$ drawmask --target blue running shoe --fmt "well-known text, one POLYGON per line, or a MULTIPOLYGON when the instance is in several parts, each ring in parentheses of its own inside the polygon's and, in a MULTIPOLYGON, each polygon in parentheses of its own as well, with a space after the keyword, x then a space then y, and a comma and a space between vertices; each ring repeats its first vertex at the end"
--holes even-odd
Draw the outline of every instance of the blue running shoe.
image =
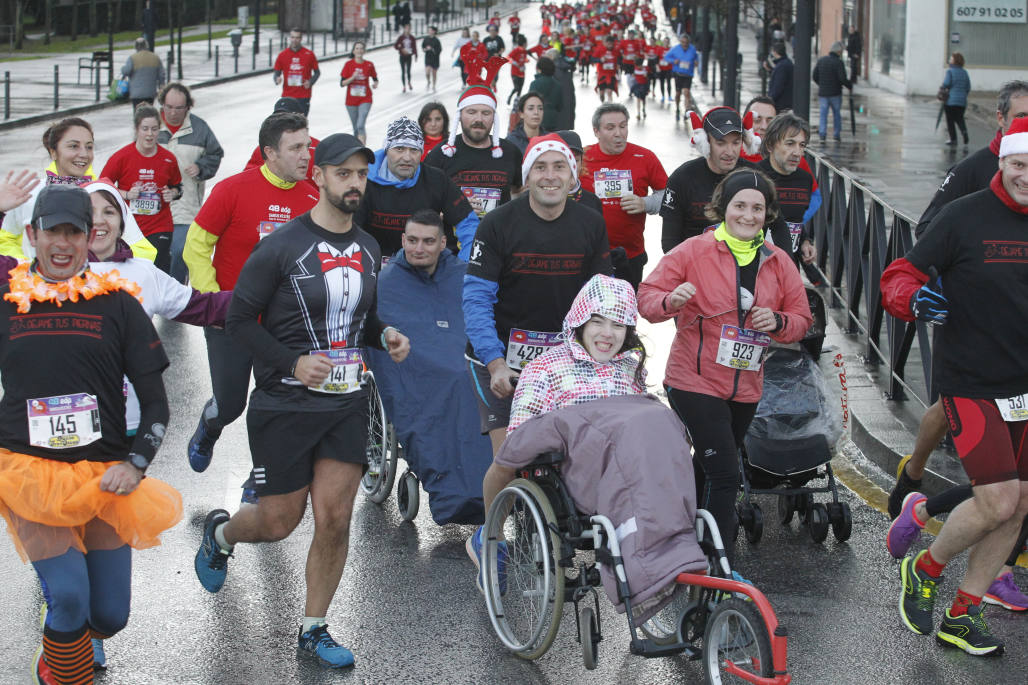
POLYGON ((306 632, 301 632, 298 637, 298 646, 300 650, 317 658, 324 664, 332 668, 340 668, 353 666, 355 660, 352 652, 339 644, 328 634, 327 625, 318 625, 306 632))
POLYGON ((212 429, 207 425, 205 418, 208 408, 215 401, 211 399, 205 406, 193 435, 189 441, 187 450, 189 464, 196 473, 204 472, 210 464, 213 456, 213 448, 220 435, 221 431, 212 429))
POLYGON ((250 475, 242 486, 241 504, 257 504, 259 499, 255 489, 255 481, 252 471, 250 475))
MULTIPOLYGON (((466 550, 478 569, 476 584, 479 591, 484 594, 484 588, 481 559, 482 555, 482 538, 483 526, 479 526, 466 543, 466 550)), ((497 547, 497 578, 501 597, 507 593, 507 568, 508 550, 506 541, 499 541, 497 547)))
POLYGON ((208 592, 217 593, 224 584, 227 574, 227 561, 231 554, 223 552, 215 539, 214 531, 216 527, 230 519, 228 512, 222 509, 210 511, 205 519, 201 544, 195 557, 194 565, 197 576, 201 584, 208 592))
POLYGON ((94 670, 105 670, 107 666, 107 663, 102 640, 93 637, 91 640, 93 652, 94 664, 94 670))

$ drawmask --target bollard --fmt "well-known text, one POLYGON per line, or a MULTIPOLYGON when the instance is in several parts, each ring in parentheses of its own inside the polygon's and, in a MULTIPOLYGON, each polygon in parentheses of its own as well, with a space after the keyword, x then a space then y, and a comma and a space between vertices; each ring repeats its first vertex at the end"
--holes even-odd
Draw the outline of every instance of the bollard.
POLYGON ((101 95, 100 84, 100 68, 98 64, 96 68, 95 89, 95 102, 99 103, 101 95))
POLYGON ((268 40, 268 48, 267 52, 268 58, 268 65, 270 68, 273 64, 272 57, 272 49, 273 43, 271 37, 268 40))
POLYGON ((255 71, 256 69, 256 62, 257 54, 255 50, 253 52, 252 50, 251 71, 255 71))
POLYGON ((54 109, 55 111, 59 109, 59 65, 54 64, 54 91, 53 91, 54 109))
POLYGON ((4 75, 4 119, 6 120, 10 118, 10 72, 6 71, 4 75))
POLYGON ((238 75, 239 67, 239 56, 238 51, 235 51, 234 56, 234 73, 238 75))
POLYGON ((214 49, 214 65, 215 69, 214 74, 215 78, 219 78, 219 46, 215 44, 214 49))
POLYGON ((322 49, 323 57, 327 55, 327 32, 323 32, 323 44, 322 49))

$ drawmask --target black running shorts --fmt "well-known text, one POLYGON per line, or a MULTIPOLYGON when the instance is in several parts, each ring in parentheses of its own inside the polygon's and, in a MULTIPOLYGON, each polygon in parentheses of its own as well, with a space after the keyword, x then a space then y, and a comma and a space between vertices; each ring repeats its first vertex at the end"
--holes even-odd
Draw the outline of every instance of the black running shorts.
POLYGON ((513 396, 505 398, 497 398, 490 389, 491 376, 487 367, 482 364, 465 359, 477 401, 480 418, 480 430, 483 435, 497 428, 506 428, 509 424, 513 396))
POLYGON ((368 405, 368 394, 360 391, 342 410, 330 412, 297 412, 248 409, 247 424, 256 490, 259 497, 286 494, 302 489, 311 483, 314 471, 314 462, 319 459, 330 459, 350 463, 367 465, 368 405))
POLYGON ((685 75, 675 73, 675 86, 677 90, 691 89, 693 77, 692 75, 685 75))
POLYGON ((995 400, 942 396, 941 401, 959 457, 972 485, 984 485, 1012 480, 1028 481, 1028 421, 1005 422, 995 400))

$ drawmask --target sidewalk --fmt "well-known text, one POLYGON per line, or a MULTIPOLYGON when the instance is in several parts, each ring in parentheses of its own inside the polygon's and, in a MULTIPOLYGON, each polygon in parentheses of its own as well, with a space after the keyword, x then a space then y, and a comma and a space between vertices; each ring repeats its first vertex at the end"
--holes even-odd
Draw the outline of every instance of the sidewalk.
MULTIPOLYGON (((109 106, 106 64, 100 72, 99 101, 94 79, 95 71, 79 68, 79 59, 91 56, 93 49, 106 50, 106 45, 73 53, 38 55, 14 53, 15 59, 0 62, 0 78, 9 73, 10 103, 5 102, 0 92, 0 130, 109 106), (55 102, 55 68, 59 76, 55 102), (9 108, 9 118, 4 117, 9 108)), ((178 65, 169 57, 168 32, 158 33, 156 52, 164 64, 169 81, 178 80, 193 88, 219 83, 235 78, 270 72, 274 59, 285 46, 287 35, 272 26, 261 26, 258 55, 254 53, 253 24, 245 30, 237 61, 229 37, 213 38, 208 56, 207 26, 191 27, 183 30, 183 39, 203 37, 191 42, 184 40, 181 47, 181 79, 178 65)), ((314 51, 321 62, 347 56, 354 38, 334 40, 328 34, 312 33, 305 36, 305 45, 314 51)), ((487 22, 486 9, 450 15, 438 24, 441 38, 449 32, 487 22)), ((370 19, 369 49, 392 44, 396 34, 390 30, 389 17, 378 17, 370 19)), ((114 44, 113 73, 115 81, 119 79, 122 67, 134 51, 131 41, 122 41, 114 44)), ((426 23, 422 12, 414 15, 412 29, 419 40, 424 34, 426 23)), ((489 11, 499 11, 505 15, 525 3, 510 2, 491 6, 489 11)), ((236 28, 236 24, 219 24, 211 27, 214 34, 236 28)), ((322 78, 328 78, 327 70, 323 70, 322 78)))

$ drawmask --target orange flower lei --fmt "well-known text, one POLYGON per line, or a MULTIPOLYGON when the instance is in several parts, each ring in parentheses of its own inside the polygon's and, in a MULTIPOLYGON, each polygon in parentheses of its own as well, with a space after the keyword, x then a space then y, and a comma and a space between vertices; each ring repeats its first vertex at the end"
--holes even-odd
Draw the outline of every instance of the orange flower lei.
POLYGON ((123 290, 135 296, 142 302, 140 286, 132 281, 122 278, 116 269, 102 274, 87 270, 83 274, 64 281, 55 283, 47 281, 30 270, 29 262, 23 262, 10 271, 10 291, 4 295, 2 299, 16 304, 18 313, 30 312, 31 302, 54 302, 59 308, 66 299, 76 303, 81 298, 88 300, 96 296, 123 290))

